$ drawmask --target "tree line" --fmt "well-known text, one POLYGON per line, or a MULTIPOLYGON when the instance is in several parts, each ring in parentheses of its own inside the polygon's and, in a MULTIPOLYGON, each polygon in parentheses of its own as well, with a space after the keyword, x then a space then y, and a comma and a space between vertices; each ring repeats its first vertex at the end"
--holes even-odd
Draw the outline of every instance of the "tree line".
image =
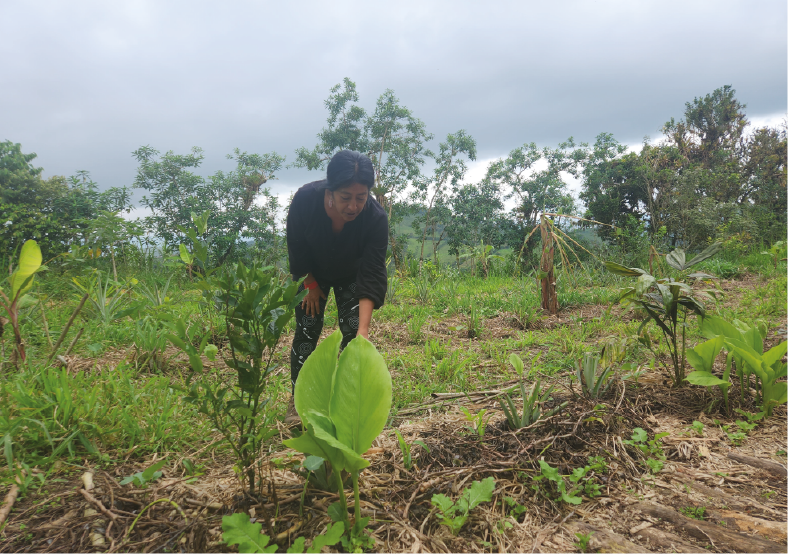
POLYGON ((591 221, 601 238, 634 249, 643 240, 659 246, 696 249, 718 239, 768 243, 786 238, 786 126, 753 129, 732 87, 725 86, 687 103, 681 120, 668 120, 661 129, 665 139, 655 143, 647 138, 638 152, 631 152, 608 132, 599 134, 592 146, 569 139, 555 147, 541 147, 529 142, 512 150, 507 156, 490 163, 481 182, 467 183, 468 163, 477 159, 477 142, 463 129, 450 133, 435 147, 425 125, 389 89, 382 93, 371 111, 361 107, 355 83, 348 79, 332 88, 325 102, 329 117, 314 146, 298 148, 290 165, 276 152, 259 155, 236 150, 227 157, 236 163, 234 170, 205 177, 198 174, 204 152, 195 146, 189 154, 162 153, 146 145, 132 152, 139 165, 133 185, 100 190, 84 170, 71 177, 41 178, 42 169, 33 165, 35 154, 23 153, 21 145, 6 141, 0 144, 0 248, 11 255, 25 239, 37 239, 48 257, 81 247, 96 255, 100 246, 114 256, 115 247, 148 240, 168 248, 182 242, 193 213, 209 213, 207 241, 214 264, 255 254, 275 262, 283 256, 283 227, 276 217, 282 207, 266 185, 286 167, 302 167, 321 172, 334 153, 344 148, 363 152, 372 159, 377 175, 373 193, 390 217, 390 253, 398 267, 409 257, 436 260, 443 244, 458 262, 462 253, 486 245, 519 249, 542 213, 573 214, 591 221), (140 221, 128 221, 119 215, 132 209, 131 199, 133 188, 145 191, 141 202, 152 214, 140 221), (581 181, 580 203, 570 195, 566 181, 570 176, 581 181), (418 242, 417 252, 407 250, 408 234, 418 242), (401 224, 406 217, 411 221, 412 235, 401 224))

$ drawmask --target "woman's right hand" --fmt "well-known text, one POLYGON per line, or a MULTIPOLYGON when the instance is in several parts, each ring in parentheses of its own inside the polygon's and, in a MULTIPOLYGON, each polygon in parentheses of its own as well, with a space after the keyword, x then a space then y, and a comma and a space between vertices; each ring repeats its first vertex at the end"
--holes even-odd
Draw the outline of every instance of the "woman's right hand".
POLYGON ((308 290, 308 294, 302 299, 301 308, 305 311, 308 316, 316 316, 320 314, 320 299, 326 299, 326 296, 319 286, 308 290))

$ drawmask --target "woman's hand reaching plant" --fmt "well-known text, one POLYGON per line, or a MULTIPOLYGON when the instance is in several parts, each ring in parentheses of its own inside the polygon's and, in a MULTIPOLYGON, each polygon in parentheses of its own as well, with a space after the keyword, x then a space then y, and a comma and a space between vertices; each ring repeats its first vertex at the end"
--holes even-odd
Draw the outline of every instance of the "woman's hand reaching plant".
POLYGON ((326 295, 318 285, 310 274, 304 282, 305 288, 308 288, 308 294, 303 299, 301 303, 301 308, 305 311, 308 316, 315 316, 319 315, 321 311, 320 306, 320 299, 326 299, 326 295), (313 283, 315 284, 310 289, 309 286, 313 283))

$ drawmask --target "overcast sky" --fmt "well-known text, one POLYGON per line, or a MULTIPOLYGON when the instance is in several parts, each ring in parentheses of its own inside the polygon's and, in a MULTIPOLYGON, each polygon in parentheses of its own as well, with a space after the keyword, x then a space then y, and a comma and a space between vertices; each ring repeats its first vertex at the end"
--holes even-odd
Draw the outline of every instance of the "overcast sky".
MULTIPOLYGON (((731 1, 623 1, 403 2, 255 2, 75 1, 0 2, 0 139, 21 143, 25 152, 35 152, 46 176, 88 170, 101 187, 132 185, 137 167, 130 153, 142 144, 186 154, 193 145, 205 149, 204 175, 234 166, 225 156, 235 148, 258 153, 276 151, 292 162, 297 146, 313 147, 326 118, 324 103, 330 88, 347 76, 357 83, 361 104, 370 109, 381 92, 390 87, 438 139, 461 128, 477 139, 480 161, 473 173, 481 173, 487 162, 526 142, 552 146, 570 136, 590 143, 599 132, 611 132, 620 142, 637 145, 646 134, 657 138, 660 126, 671 117, 681 118, 685 102, 730 83, 755 122, 778 123, 787 112, 787 12, 785 0, 731 1)), ((272 189, 283 195, 320 175, 302 170, 283 170, 272 189)))

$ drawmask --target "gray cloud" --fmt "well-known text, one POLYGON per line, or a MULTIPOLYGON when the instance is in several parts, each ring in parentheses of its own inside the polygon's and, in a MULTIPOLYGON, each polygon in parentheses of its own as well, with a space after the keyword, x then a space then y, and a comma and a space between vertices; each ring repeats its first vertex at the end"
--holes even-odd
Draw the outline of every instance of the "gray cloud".
MULTIPOLYGON (((638 143, 644 135, 655 136, 665 120, 682 115, 685 102, 731 83, 752 117, 786 113, 786 5, 784 1, 524 2, 421 2, 393 3, 308 2, 290 3, 233 2, 220 5, 204 2, 42 2, 6 3, 0 14, 0 56, 4 59, 0 92, 0 138, 22 143, 24 150, 36 152, 47 176, 88 169, 101 186, 131 185, 136 166, 130 152, 143 144, 184 153, 194 144, 206 149, 205 174, 232 165, 223 157, 235 147, 252 152, 276 151, 292 160, 295 147, 313 145, 326 116, 323 104, 329 89, 347 75, 357 83, 362 105, 371 108, 381 91, 391 87, 438 138, 463 127, 477 139, 481 157, 498 156, 525 142, 552 145, 570 136, 589 142, 601 131, 612 132, 621 142, 638 143)), ((317 175, 288 169, 273 190, 283 192, 317 175)))

